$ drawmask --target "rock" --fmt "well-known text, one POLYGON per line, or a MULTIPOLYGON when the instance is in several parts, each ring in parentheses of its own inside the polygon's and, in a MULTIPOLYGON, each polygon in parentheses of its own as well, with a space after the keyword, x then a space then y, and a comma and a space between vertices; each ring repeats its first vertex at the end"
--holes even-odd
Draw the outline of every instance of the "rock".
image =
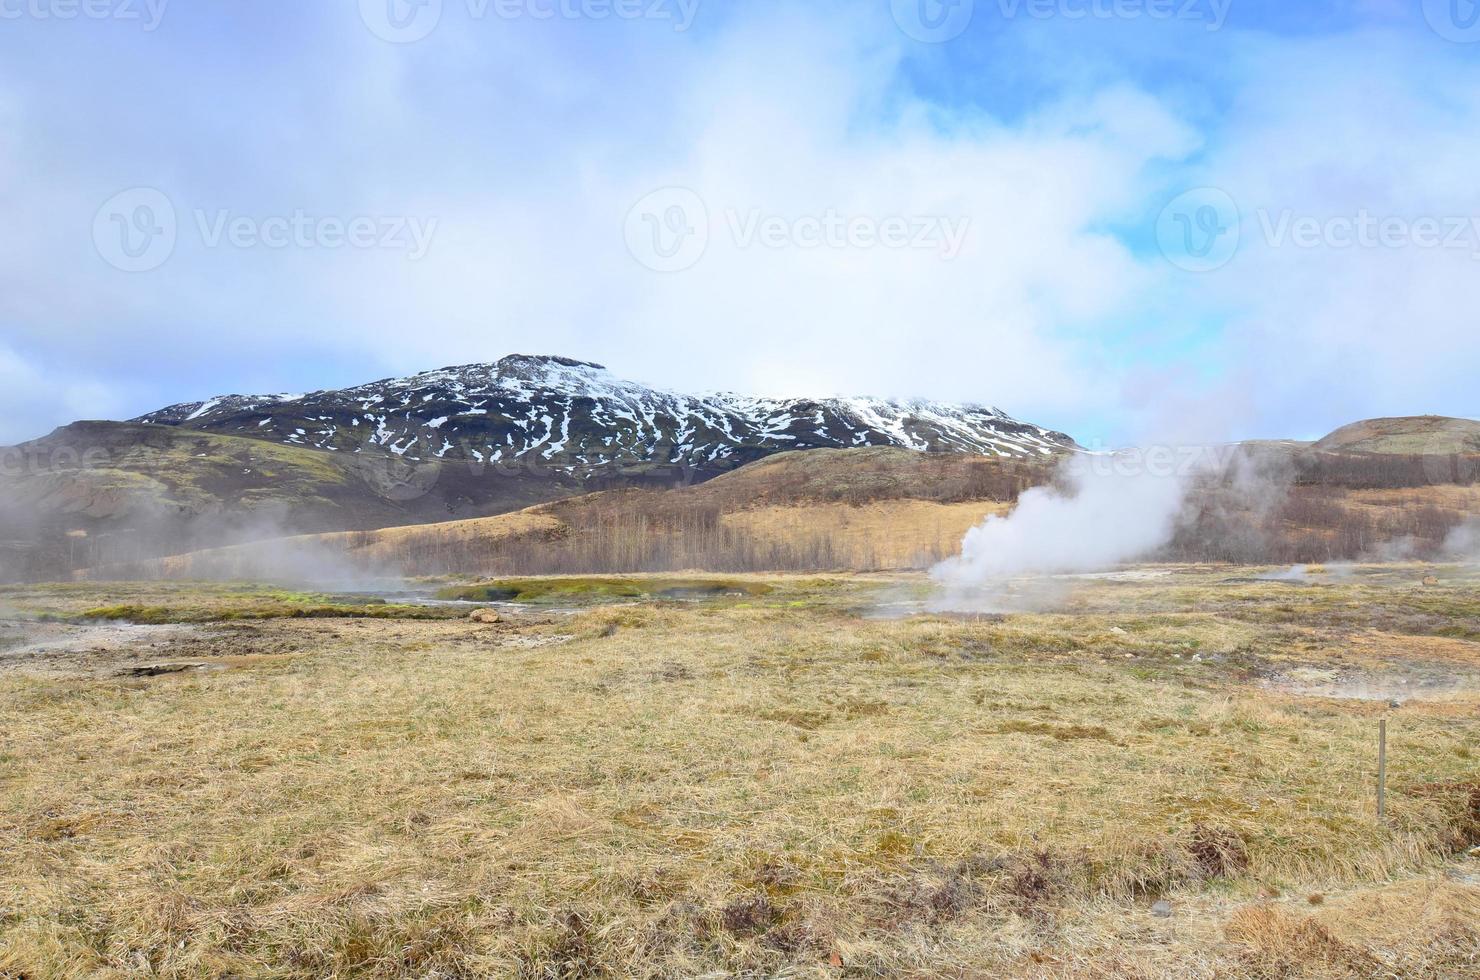
POLYGON ((1435 586, 1439 585, 1439 580, 1436 576, 1431 575, 1423 577, 1422 584, 1426 586, 1435 586))
POLYGON ((1159 900, 1151 907, 1151 914, 1156 917, 1169 918, 1172 914, 1172 907, 1170 902, 1165 900, 1159 900))
POLYGON ((1126 635, 1127 631, 1123 628, 1118 626, 1115 626, 1110 629, 1111 634, 1122 635, 1126 635))
POLYGON ((479 609, 470 613, 468 618, 475 622, 485 624, 495 624, 501 622, 501 617, 499 613, 490 609, 479 609))

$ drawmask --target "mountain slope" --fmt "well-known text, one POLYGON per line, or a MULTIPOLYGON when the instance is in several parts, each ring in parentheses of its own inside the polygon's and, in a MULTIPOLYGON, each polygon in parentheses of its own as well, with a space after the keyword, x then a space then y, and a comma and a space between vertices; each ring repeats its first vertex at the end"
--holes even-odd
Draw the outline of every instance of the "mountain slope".
POLYGON ((730 394, 698 396, 669 393, 617 378, 600 365, 560 357, 513 355, 494 363, 461 366, 339 390, 300 395, 226 396, 169 407, 134 420, 141 423, 232 434, 340 453, 383 453, 411 461, 467 462, 477 466, 554 468, 582 479, 622 469, 671 468, 690 479, 704 479, 771 454, 788 450, 892 445, 925 451, 970 453, 1001 457, 1037 458, 1076 448, 1068 436, 1014 419, 995 409, 935 402, 870 399, 769 399, 730 394))
POLYGON ((66 426, 44 438, 3 451, 5 464, 0 471, 0 578, 56 577, 72 567, 132 560, 234 542, 292 534, 448 520, 459 516, 504 512, 590 489, 559 473, 482 476, 457 467, 407 463, 395 457, 333 453, 230 435, 163 426, 108 422, 82 422, 66 426))
POLYGON ((1480 453, 1480 421, 1437 416, 1405 417, 1368 419, 1339 428, 1314 444, 1313 448, 1318 451, 1329 451, 1430 456, 1480 453))
POLYGON ((359 532, 315 535, 215 549, 136 564, 99 568, 87 573, 93 578, 292 578, 299 568, 350 579, 364 575, 476 574, 664 570, 695 568, 722 570, 911 567, 949 555, 969 527, 1009 505, 1022 491, 1051 479, 1055 462, 921 452, 896 446, 857 449, 793 451, 755 462, 700 485, 658 490, 626 489, 584 494, 496 516, 359 532))
POLYGON ((0 473, 0 578, 60 577, 72 570, 285 535, 411 525, 504 513, 574 495, 622 487, 670 487, 700 483, 781 451, 851 446, 897 446, 951 457, 984 455, 998 460, 1049 461, 1076 447, 1068 437, 988 409, 924 401, 902 402, 869 399, 781 400, 729 395, 691 396, 668 393, 617 379, 598 365, 562 358, 515 355, 490 365, 472 365, 308 395, 226 396, 162 409, 130 422, 77 422, 39 440, 6 450, 0 473))
MULTIPOLYGON (((500 575, 698 570, 721 572, 923 568, 957 551, 964 533, 988 514, 1005 512, 1025 489, 1052 481, 1058 459, 1012 459, 875 447, 779 453, 698 485, 660 490, 624 489, 570 497, 510 514, 356 533, 312 536, 179 556, 135 566, 95 569, 92 577, 273 578, 300 568, 331 569, 335 574, 500 575)), ((1445 453, 1415 456, 1314 449, 1307 443, 1264 441, 1246 446, 1246 464, 1196 486, 1179 532, 1160 557, 1170 560, 1292 564, 1405 556, 1439 558, 1463 550, 1453 533, 1480 512, 1480 456, 1445 453)))

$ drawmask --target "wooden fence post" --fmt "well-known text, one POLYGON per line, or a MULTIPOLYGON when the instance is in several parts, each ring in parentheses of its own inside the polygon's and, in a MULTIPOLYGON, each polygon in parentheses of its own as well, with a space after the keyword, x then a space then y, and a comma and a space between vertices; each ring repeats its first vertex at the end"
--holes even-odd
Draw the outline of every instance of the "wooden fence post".
POLYGON ((1386 719, 1380 719, 1379 726, 1378 781, 1378 789, 1377 804, 1379 821, 1385 821, 1386 771, 1386 736, 1387 732, 1386 719))

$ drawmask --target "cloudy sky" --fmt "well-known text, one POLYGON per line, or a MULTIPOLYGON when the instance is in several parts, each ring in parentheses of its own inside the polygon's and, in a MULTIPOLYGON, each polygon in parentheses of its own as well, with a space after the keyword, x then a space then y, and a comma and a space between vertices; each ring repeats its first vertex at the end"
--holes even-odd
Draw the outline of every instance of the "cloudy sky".
POLYGON ((280 0, 191 4, 163 0, 0 0, 0 444, 33 437, 78 417, 123 417, 221 392, 311 390, 528 351, 599 360, 626 377, 680 390, 732 389, 770 394, 869 393, 985 402, 1097 444, 1177 437, 1313 436, 1362 416, 1432 413, 1480 416, 1480 24, 1467 0, 793 0, 280 0))

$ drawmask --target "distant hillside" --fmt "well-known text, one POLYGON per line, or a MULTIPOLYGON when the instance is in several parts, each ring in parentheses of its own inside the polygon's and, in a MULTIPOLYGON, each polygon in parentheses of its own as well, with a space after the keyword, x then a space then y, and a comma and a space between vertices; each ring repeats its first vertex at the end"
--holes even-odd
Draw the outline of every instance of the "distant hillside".
MULTIPOLYGON (((1007 512, 1024 490, 1053 481, 1057 462, 929 454, 893 447, 849 450, 817 450, 776 455, 697 486, 663 490, 619 490, 571 497, 514 513, 471 520, 272 542, 173 558, 150 565, 97 569, 95 576, 258 577, 298 567, 327 569, 339 574, 388 571, 414 575, 485 575, 659 571, 864 570, 924 568, 958 551, 963 534, 989 514, 1007 512)), ((1246 466, 1199 483, 1180 530, 1162 557, 1170 560, 1287 563, 1435 556, 1458 526, 1480 514, 1480 473, 1469 456, 1410 457, 1314 450, 1302 443, 1263 443, 1248 458, 1270 492, 1248 496, 1246 466)))
POLYGON ((629 489, 586 494, 499 516, 347 534, 322 535, 215 550, 139 565, 98 569, 96 576, 253 577, 308 562, 319 568, 339 567, 343 572, 392 570, 411 575, 450 573, 490 574, 707 568, 717 570, 917 567, 953 551, 965 531, 989 513, 1003 511, 1023 490, 1051 479, 1055 463, 926 453, 895 447, 794 452, 772 457, 700 485, 661 491, 629 489))
MULTIPOLYGON (((283 403, 179 406, 147 423, 81 423, 21 449, 23 463, 0 478, 12 503, 0 517, 0 574, 53 578, 80 567, 110 574, 204 569, 196 558, 151 565, 147 559, 299 534, 354 532, 313 540, 312 546, 417 574, 714 569, 918 568, 954 552, 964 531, 990 512, 1010 506, 1025 488, 1049 482, 1070 442, 1045 442, 1018 452, 925 451, 894 445, 775 452, 764 439, 744 447, 760 457, 740 467, 741 450, 712 456, 721 470, 664 465, 662 450, 639 463, 633 433, 664 431, 655 414, 665 395, 641 411, 631 401, 610 435, 614 448, 598 460, 587 448, 561 459, 568 446, 590 446, 592 437, 574 434, 594 419, 617 419, 616 400, 601 407, 545 389, 528 397, 566 399, 582 420, 562 446, 526 447, 511 460, 414 459, 404 445, 319 448, 193 428, 281 407, 283 403)), ((1242 447, 1268 481, 1284 487, 1277 506, 1246 507, 1234 486, 1204 486, 1193 514, 1167 554, 1180 560, 1333 561, 1382 554, 1435 555, 1457 526, 1480 515, 1480 453, 1470 451, 1477 422, 1421 417, 1373 420, 1348 426, 1313 444, 1268 439, 1242 447)), ((495 366, 494 386, 531 385, 536 374, 559 386, 609 384, 600 369, 561 360, 514 358, 495 366)), ((438 380, 378 387, 378 397, 444 406, 438 380)), ((211 552, 210 563, 281 560, 277 543, 211 552)), ((710 458, 692 417, 683 445, 710 458)), ((988 412, 982 424, 1001 439, 1005 418, 988 412)), ((248 428, 270 431, 286 423, 278 415, 248 428)))
POLYGON ((5 450, 0 476, 0 579, 64 577, 69 569, 176 553, 236 541, 278 537, 288 534, 448 520, 461 515, 503 512, 590 489, 561 471, 533 467, 495 476, 462 466, 406 463, 392 456, 330 453, 236 436, 154 425, 81 421, 42 439, 5 450))
POLYGON ((1340 428, 1313 444, 1316 451, 1431 456, 1454 454, 1480 454, 1480 421, 1436 416, 1366 419, 1340 428))
POLYGON ((770 399, 728 394, 682 396, 619 379, 599 365, 561 357, 513 355, 491 364, 467 365, 345 389, 293 395, 225 396, 163 408, 128 423, 86 422, 64 427, 46 438, 7 450, 0 474, 0 578, 59 577, 76 568, 118 563, 294 533, 369 529, 506 513, 538 503, 611 488, 657 488, 699 484, 778 453, 860 447, 899 447, 944 456, 976 456, 1019 461, 1050 460, 1077 448, 1070 437, 981 406, 865 398, 770 399))

